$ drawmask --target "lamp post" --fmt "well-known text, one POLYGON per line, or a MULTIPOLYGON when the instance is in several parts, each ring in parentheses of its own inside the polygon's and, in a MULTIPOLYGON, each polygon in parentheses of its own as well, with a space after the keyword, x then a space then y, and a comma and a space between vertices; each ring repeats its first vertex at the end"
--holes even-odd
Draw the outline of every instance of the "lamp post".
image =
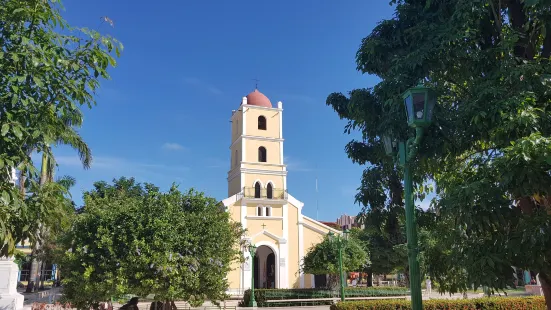
MULTIPOLYGON (((341 301, 345 301, 345 282, 343 268, 342 252, 344 245, 343 239, 342 238, 338 238, 337 240, 338 254, 340 282, 340 297, 341 301)), ((328 234, 330 239, 334 242, 334 236, 333 232, 330 231, 328 234)), ((343 230, 343 234, 346 238, 349 232, 346 228, 343 230)))
POLYGON ((254 258, 256 249, 255 245, 251 243, 251 244, 248 245, 248 249, 250 253, 251 261, 251 294, 249 303, 248 307, 257 307, 257 303, 255 299, 254 288, 254 258))
MULTIPOLYGON (((409 126, 415 129, 415 137, 408 138, 407 142, 399 142, 397 151, 400 165, 403 167, 404 175, 404 192, 407 242, 410 277, 410 285, 412 310, 422 310, 422 303, 421 282, 418 255, 419 250, 418 245, 417 231, 412 188, 411 166, 414 161, 424 134, 424 129, 430 125, 432 121, 432 116, 436 100, 434 93, 428 88, 419 85, 409 89, 402 95, 406 111, 407 121, 409 126)), ((396 151, 396 143, 391 136, 385 136, 382 138, 387 155, 393 155, 396 151)))

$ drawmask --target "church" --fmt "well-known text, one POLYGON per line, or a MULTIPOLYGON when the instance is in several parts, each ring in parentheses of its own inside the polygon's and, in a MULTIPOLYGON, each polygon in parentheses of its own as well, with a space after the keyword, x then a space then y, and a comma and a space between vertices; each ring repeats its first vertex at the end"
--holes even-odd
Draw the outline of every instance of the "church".
POLYGON ((246 242, 254 244, 257 248, 251 269, 251 258, 248 250, 242 249, 245 259, 245 263, 235 263, 227 277, 229 284, 229 294, 240 294, 245 290, 250 288, 253 275, 255 288, 311 288, 325 284, 325 275, 317 276, 301 273, 300 268, 303 257, 309 249, 322 241, 325 235, 331 231, 337 235, 341 232, 303 215, 302 211, 304 204, 290 194, 287 185, 287 171, 284 159, 282 114, 284 109, 281 101, 274 107, 269 99, 256 89, 242 99, 239 109, 231 111, 231 165, 228 174, 228 197, 222 202, 234 221, 241 223, 246 232, 246 242))

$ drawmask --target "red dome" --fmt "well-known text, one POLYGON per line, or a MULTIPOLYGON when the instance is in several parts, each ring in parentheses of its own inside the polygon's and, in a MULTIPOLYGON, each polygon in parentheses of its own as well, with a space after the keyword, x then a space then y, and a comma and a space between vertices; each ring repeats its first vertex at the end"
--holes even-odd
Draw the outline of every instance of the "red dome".
POLYGON ((272 108, 272 105, 269 99, 263 94, 256 89, 254 91, 250 93, 246 96, 248 105, 252 105, 265 107, 272 108))

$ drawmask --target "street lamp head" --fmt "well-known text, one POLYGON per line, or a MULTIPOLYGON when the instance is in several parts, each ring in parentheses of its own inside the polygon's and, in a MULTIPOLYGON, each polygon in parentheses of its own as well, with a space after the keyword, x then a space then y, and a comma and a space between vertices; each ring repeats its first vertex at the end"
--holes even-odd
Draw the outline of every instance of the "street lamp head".
POLYGON ((330 240, 332 240, 333 239, 335 234, 331 231, 329 231, 327 235, 330 240))
POLYGON ((406 110, 407 119, 409 127, 426 127, 430 125, 432 121, 432 115, 436 101, 436 97, 431 89, 420 85, 409 89, 402 95, 406 110))
POLYGON ((350 232, 350 230, 346 228, 344 228, 343 231, 343 235, 345 238, 346 239, 347 239, 350 232))
POLYGON ((248 248, 250 253, 252 254, 250 255, 254 255, 257 247, 253 244, 251 244, 253 243, 249 244, 248 248))

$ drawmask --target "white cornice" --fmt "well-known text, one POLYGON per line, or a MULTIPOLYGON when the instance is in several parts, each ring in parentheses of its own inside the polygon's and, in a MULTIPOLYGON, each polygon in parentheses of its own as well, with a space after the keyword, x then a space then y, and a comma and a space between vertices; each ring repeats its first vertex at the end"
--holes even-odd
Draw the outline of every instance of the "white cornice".
POLYGON ((228 181, 230 181, 241 174, 242 173, 254 174, 267 175, 287 176, 287 171, 275 171, 271 170, 257 169, 242 168, 238 169, 234 169, 228 172, 228 181))
POLYGON ((231 149, 234 145, 243 139, 257 140, 261 141, 278 142, 282 142, 285 140, 281 138, 267 137, 259 136, 245 135, 241 135, 233 141, 229 148, 231 149))
POLYGON ((242 198, 244 203, 258 203, 263 204, 282 205, 284 204, 288 201, 284 199, 278 199, 258 198, 244 198, 246 197, 242 198))
POLYGON ((255 165, 261 166, 265 166, 276 167, 284 168, 287 166, 284 164, 278 164, 262 162, 242 162, 242 164, 255 165))
MULTIPOLYGON (((315 223, 318 225, 323 227, 337 234, 342 234, 342 232, 326 225, 320 222, 308 217, 304 215, 303 214, 303 219, 306 219, 315 223)), ((298 223, 301 224, 311 229, 323 234, 327 234, 326 233, 314 226, 304 222, 298 223)))
POLYGON ((226 207, 230 206, 230 205, 234 204, 239 200, 238 198, 240 197, 239 194, 234 194, 234 195, 223 200, 222 201, 223 205, 226 207))
POLYGON ((246 216, 246 219, 255 220, 283 220, 283 217, 281 216, 246 216))
POLYGON ((321 230, 316 227, 311 225, 304 222, 299 222, 298 224, 308 228, 318 233, 323 235, 328 234, 322 230, 321 230))
POLYGON ((276 240, 281 244, 286 244, 287 242, 287 240, 270 232, 266 230, 263 230, 258 233, 250 237, 250 240, 255 240, 253 239, 262 234, 263 234, 272 238, 276 240))
POLYGON ((257 169, 241 168, 241 172, 246 173, 255 174, 272 175, 285 176, 287 175, 287 171, 275 171, 271 170, 257 169))
POLYGON ((305 204, 294 197, 292 195, 288 194, 288 200, 292 205, 296 207, 297 207, 301 212, 304 205, 305 204))
POLYGON ((271 108, 259 106, 253 105, 244 104, 246 105, 242 105, 239 107, 245 107, 253 109, 257 109, 273 111, 283 111, 283 109, 281 108, 271 108))

